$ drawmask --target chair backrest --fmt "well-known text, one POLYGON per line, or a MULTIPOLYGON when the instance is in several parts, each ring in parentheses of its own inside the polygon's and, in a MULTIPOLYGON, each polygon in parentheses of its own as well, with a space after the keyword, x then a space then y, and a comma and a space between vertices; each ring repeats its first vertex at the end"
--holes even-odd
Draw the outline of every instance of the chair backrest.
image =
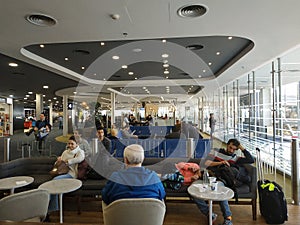
POLYGON ((106 205, 102 200, 102 207, 104 223, 106 225, 141 225, 139 224, 148 225, 162 225, 164 220, 165 211, 166 211, 165 203, 157 199, 147 198, 132 198, 130 199, 120 199, 115 201, 108 205, 106 205))
POLYGON ((1 199, 0 200, 0 221, 36 221, 40 222, 45 218, 47 213, 49 202, 49 195, 48 191, 40 189, 35 189, 26 191, 10 195, 1 199))

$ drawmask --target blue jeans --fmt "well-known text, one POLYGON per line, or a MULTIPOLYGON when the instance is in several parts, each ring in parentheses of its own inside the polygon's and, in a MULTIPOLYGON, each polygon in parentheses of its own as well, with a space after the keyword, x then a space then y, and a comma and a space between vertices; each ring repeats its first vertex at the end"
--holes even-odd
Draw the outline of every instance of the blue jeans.
MULTIPOLYGON (((50 199, 48 208, 48 212, 56 211, 59 210, 58 197, 58 195, 56 194, 54 195, 50 195, 50 199)), ((64 175, 60 175, 53 178, 53 180, 63 179, 68 178, 74 178, 69 174, 62 174, 64 175)))
MULTIPOLYGON (((204 200, 200 199, 197 199, 195 198, 193 199, 197 206, 204 215, 208 215, 209 213, 209 208, 207 204, 204 200)), ((219 204, 224 218, 226 218, 233 215, 231 211, 227 200, 224 201, 220 201, 219 204)), ((219 184, 224 186, 224 184, 223 183, 219 184)))

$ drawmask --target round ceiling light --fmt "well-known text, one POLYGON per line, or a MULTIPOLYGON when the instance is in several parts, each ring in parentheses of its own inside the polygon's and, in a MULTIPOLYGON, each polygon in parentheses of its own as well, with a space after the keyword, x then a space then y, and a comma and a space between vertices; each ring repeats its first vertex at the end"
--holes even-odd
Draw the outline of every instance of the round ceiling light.
POLYGON ((204 48, 204 46, 199 44, 192 44, 194 45, 190 45, 186 46, 187 49, 192 50, 200 50, 204 48))
POLYGON ((27 21, 35 25, 42 26, 52 26, 56 24, 57 24, 57 20, 50 16, 41 14, 30 14, 32 15, 27 15, 26 18, 27 21))
POLYGON ((180 8, 179 8, 177 12, 179 16, 184 17, 188 17, 192 18, 195 17, 199 17, 205 14, 207 11, 206 7, 205 7, 201 5, 191 5, 187 6, 184 6, 180 8))

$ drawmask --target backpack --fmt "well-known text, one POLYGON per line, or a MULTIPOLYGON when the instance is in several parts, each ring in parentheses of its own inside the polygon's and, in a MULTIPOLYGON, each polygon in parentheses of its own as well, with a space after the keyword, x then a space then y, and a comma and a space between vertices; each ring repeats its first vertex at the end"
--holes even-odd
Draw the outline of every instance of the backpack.
POLYGON ((223 182, 225 186, 233 190, 234 192, 236 201, 238 201, 237 188, 238 187, 242 185, 242 183, 236 179, 239 175, 239 169, 233 166, 221 165, 215 171, 215 175, 217 178, 219 180, 223 182))
POLYGON ((176 173, 166 174, 165 173, 162 177, 163 180, 162 183, 165 189, 166 188, 174 190, 179 190, 181 187, 184 181, 184 178, 182 174, 178 171, 174 172, 176 173))

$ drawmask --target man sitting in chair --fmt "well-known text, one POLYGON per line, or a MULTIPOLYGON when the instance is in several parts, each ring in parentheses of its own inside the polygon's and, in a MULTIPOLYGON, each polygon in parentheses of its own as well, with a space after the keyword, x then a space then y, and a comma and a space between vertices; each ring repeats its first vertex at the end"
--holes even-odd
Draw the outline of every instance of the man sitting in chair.
POLYGON ((119 199, 130 198, 153 198, 163 200, 166 194, 163 186, 160 179, 155 172, 141 166, 144 159, 144 150, 142 146, 137 144, 133 144, 128 146, 124 150, 124 155, 125 169, 113 172, 106 185, 102 191, 102 200, 108 205, 114 201, 119 199))

